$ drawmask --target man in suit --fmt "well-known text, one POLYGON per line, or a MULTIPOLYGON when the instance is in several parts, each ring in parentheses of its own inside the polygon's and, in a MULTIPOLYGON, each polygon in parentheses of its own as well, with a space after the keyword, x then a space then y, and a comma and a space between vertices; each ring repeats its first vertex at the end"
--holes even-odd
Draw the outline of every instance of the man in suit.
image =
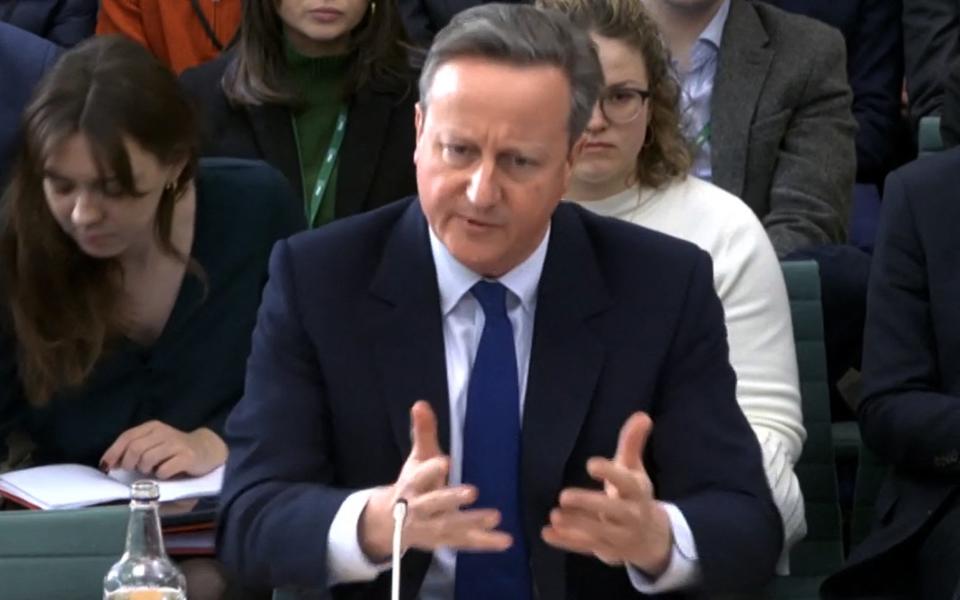
MULTIPOLYGON (((428 48, 436 34, 458 13, 471 7, 486 3, 491 0, 397 0, 401 16, 410 39, 415 43, 428 48)), ((529 3, 529 0, 498 0, 504 2, 529 3)))
MULTIPOLYGON (((856 165, 855 142, 856 125, 851 112, 852 93, 846 77, 844 41, 837 31, 812 19, 786 12, 762 2, 743 0, 643 0, 661 29, 677 63, 681 78, 687 135, 697 148, 693 173, 740 197, 760 217, 780 259, 815 259, 819 264, 822 283, 829 376, 834 384, 859 363, 869 257, 856 247, 845 245, 848 211, 854 187, 856 165)), ((831 387, 835 415, 850 414, 836 386, 831 387)))
POLYGON ((419 196, 277 244, 253 342, 246 389, 226 428, 230 454, 223 491, 219 549, 225 562, 249 579, 272 585, 330 586, 334 598, 384 598, 388 590, 394 504, 403 499, 409 507, 403 529, 405 599, 633 598, 653 593, 735 592, 759 589, 773 572, 783 534, 762 470, 758 445, 737 405, 720 306, 706 253, 682 241, 560 204, 604 77, 589 37, 558 12, 490 3, 459 14, 437 37, 422 72, 415 157, 419 196))
POLYGON ((33 92, 34 87, 59 56, 61 50, 56 45, 11 25, 0 23, 0 71, 3 75, 3 84, 0 88, 0 190, 2 190, 19 140, 20 121, 21 115, 33 92))
POLYGON ((854 181, 855 165, 854 135, 857 127, 851 113, 852 94, 843 68, 845 61, 843 40, 837 31, 817 22, 748 0, 643 0, 665 36, 680 70, 688 136, 698 147, 693 173, 742 198, 763 222, 780 257, 804 247, 845 241, 847 213, 854 181))
POLYGON ((846 45, 848 79, 853 92, 853 114, 859 127, 856 138, 857 183, 881 185, 885 176, 898 159, 898 146, 902 144, 901 94, 904 68, 903 41, 901 22, 902 0, 860 0, 841 2, 833 0, 765 0, 771 4, 786 11, 814 18, 838 29, 843 35, 846 45))
POLYGON ((874 530, 852 553, 844 570, 824 583, 827 598, 900 597, 934 600, 957 598, 960 558, 960 320, 960 241, 957 235, 960 213, 954 190, 960 188, 960 148, 918 160, 890 174, 886 184, 883 215, 870 280, 864 354, 864 397, 858 412, 864 442, 892 468, 876 499, 874 530))
POLYGON ((944 98, 944 76, 949 65, 960 57, 960 0, 903 0, 903 23, 906 78, 910 118, 915 128, 921 117, 940 114, 944 98))

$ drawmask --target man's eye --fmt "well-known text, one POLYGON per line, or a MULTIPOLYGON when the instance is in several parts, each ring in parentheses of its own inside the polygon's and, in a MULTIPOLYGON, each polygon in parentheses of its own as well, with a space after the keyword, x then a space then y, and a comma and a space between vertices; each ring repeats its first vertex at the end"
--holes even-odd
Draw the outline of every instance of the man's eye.
POLYGON ((474 153, 473 149, 469 146, 461 144, 444 144, 442 147, 442 156, 448 161, 455 163, 464 163, 470 160, 474 153))
POLYGON ((531 167, 536 166, 536 161, 524 156, 520 155, 513 155, 509 157, 509 166, 516 168, 527 168, 531 167))

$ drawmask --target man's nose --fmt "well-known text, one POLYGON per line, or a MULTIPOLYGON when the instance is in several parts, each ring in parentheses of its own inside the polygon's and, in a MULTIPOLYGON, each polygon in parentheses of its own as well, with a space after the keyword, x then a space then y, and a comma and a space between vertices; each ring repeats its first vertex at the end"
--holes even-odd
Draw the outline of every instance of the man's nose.
POLYGON ((495 164, 491 161, 485 161, 478 165, 471 177, 467 192, 467 196, 470 202, 476 207, 481 208, 495 204, 499 201, 501 192, 498 184, 496 180, 495 164))

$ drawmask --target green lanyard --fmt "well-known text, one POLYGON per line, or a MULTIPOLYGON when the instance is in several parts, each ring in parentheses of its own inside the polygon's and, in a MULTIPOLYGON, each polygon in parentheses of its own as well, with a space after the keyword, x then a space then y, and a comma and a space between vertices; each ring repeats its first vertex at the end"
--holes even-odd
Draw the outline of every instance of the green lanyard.
MULTIPOLYGON (((307 208, 306 214, 309 227, 316 226, 316 222, 325 192, 333 172, 345 134, 348 110, 345 103, 340 109, 332 136, 324 160, 317 177, 314 191, 307 208)), ((294 130, 299 153, 300 145, 296 127, 294 122, 294 130)))
POLYGON ((710 140, 711 134, 711 123, 709 120, 701 129, 696 136, 694 142, 694 146, 698 151, 710 140))

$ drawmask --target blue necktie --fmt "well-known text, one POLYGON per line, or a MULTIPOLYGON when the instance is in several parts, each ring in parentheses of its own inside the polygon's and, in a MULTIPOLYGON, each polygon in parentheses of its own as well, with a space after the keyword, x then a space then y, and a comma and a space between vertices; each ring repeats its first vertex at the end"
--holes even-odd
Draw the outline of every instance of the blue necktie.
POLYGON ((506 311, 506 288, 498 282, 479 281, 471 290, 484 312, 485 322, 469 382, 463 438, 462 481, 478 487, 479 497, 473 508, 498 508, 503 516, 499 529, 513 535, 513 546, 503 553, 473 553, 461 550, 457 556, 455 579, 455 600, 528 600, 531 596, 531 584, 526 543, 524 539, 520 498, 520 439, 519 384, 513 330, 506 311))

